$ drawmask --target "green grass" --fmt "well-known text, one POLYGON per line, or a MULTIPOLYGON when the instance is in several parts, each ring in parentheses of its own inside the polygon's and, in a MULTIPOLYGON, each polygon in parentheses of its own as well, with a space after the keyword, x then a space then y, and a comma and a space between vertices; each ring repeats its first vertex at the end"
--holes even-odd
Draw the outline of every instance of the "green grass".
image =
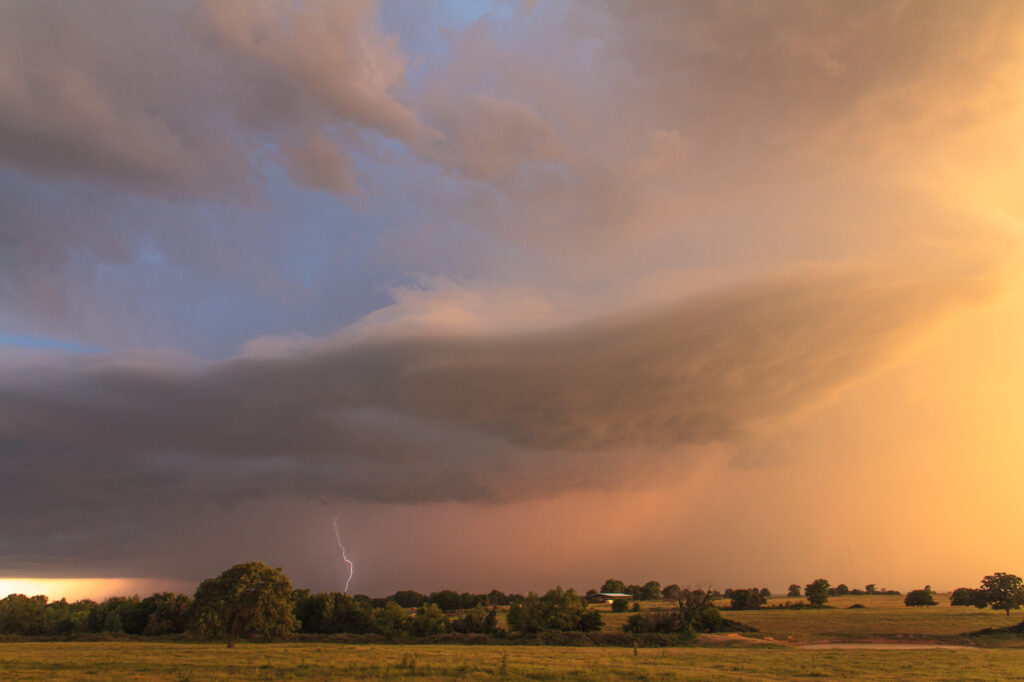
POLYGON ((232 650, 217 644, 130 642, 21 642, 0 644, 0 669, 7 680, 216 680, 247 679, 258 680, 387 679, 391 678, 557 680, 850 678, 865 679, 1024 679, 1024 651, 1007 649, 884 651, 809 651, 791 647, 643 649, 595 648, 401 645, 281 644, 241 644, 232 650))

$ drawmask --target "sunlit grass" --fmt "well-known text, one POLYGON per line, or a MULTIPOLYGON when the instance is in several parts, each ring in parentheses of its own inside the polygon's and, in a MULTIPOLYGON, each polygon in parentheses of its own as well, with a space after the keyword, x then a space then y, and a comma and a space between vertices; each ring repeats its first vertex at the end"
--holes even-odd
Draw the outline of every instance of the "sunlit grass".
MULTIPOLYGON (((723 610, 723 616, 757 628, 759 635, 791 642, 889 640, 930 640, 948 642, 961 642, 964 634, 986 628, 997 628, 1015 624, 1024 619, 1024 611, 1012 612, 1009 617, 1000 611, 970 607, 949 607, 947 595, 937 595, 938 607, 904 607, 902 596, 859 595, 830 598, 828 605, 833 608, 795 610, 766 608, 742 611, 723 610), (852 604, 863 604, 864 609, 849 609, 852 604)), ((613 613, 609 611, 603 614, 606 631, 620 629, 632 613, 613 613)), ((644 602, 643 610, 672 608, 670 602, 644 602)), ((773 598, 768 605, 779 604, 800 599, 773 598)), ((718 602, 720 606, 728 606, 728 600, 718 602)))
POLYGON ((232 650, 217 644, 130 642, 35 642, 0 644, 0 667, 6 680, 138 679, 143 680, 310 679, 387 679, 391 678, 553 680, 709 679, 827 677, 870 679, 1024 679, 1024 651, 1001 649, 889 651, 808 651, 790 647, 721 649, 697 648, 643 649, 597 648, 402 645, 286 644, 241 644, 232 650))
MULTIPOLYGON (((1024 637, 996 635, 968 640, 964 634, 987 627, 1001 627, 1019 622, 1024 614, 946 606, 906 608, 899 597, 858 596, 831 599, 829 609, 725 611, 725 615, 760 629, 753 643, 746 635, 707 637, 697 647, 647 648, 591 647, 350 644, 323 641, 262 644, 244 643, 229 651, 222 643, 207 644, 145 640, 94 642, 25 641, 0 643, 0 678, 15 680, 137 679, 141 680, 312 679, 449 679, 574 680, 829 678, 882 679, 1024 679, 1024 637), (870 640, 983 644, 967 650, 807 650, 792 645, 801 642, 870 640), (846 609, 855 602, 867 608, 846 609)), ((618 630, 631 613, 616 614, 601 606, 608 631, 618 630)), ((671 608, 670 602, 644 602, 643 610, 671 608)))

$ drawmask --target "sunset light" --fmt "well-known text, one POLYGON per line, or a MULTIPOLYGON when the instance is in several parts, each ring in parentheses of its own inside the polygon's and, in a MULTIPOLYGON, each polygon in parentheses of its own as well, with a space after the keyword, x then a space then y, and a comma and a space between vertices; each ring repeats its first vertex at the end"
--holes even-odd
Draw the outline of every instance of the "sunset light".
MULTIPOLYGON (((679 602, 674 631, 716 633, 704 607, 742 587, 795 611, 781 596, 822 579, 878 597, 877 608, 906 609, 905 594, 948 595, 999 573, 1024 572, 1024 97, 1024 1, 768 0, 534 1, 0 0, 0 595, 45 595, 49 601, 159 595, 142 615, 48 615, 47 633, 116 632, 142 636, 290 637, 331 609, 310 602, 331 593, 335 609, 375 608, 380 638, 495 632, 496 625, 535 634, 512 597, 487 603, 489 623, 470 596, 438 610, 389 598, 402 593, 543 596, 575 606, 621 581, 638 606, 613 618, 615 632, 662 633, 668 620, 626 621, 646 600, 679 602), (256 582, 295 603, 258 628, 233 613, 196 615, 238 586, 256 582), (652 579, 685 591, 637 596, 652 579)), ((567 630, 599 631, 582 605, 567 630)), ((2 614, 45 606, 12 599, 2 614)), ((347 615, 333 623, 365 623, 372 615, 347 615)), ((1000 605, 990 584, 982 607, 1000 605)))

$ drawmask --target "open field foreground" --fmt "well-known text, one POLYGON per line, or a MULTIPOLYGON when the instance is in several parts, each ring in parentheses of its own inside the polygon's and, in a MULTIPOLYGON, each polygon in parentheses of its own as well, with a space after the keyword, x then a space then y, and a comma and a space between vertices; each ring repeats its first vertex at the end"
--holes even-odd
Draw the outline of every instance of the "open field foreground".
POLYGON ((516 647, 440 645, 351 645, 319 643, 243 644, 231 650, 217 644, 126 642, 36 642, 0 644, 0 667, 6 680, 67 680, 90 679, 169 680, 387 679, 392 678, 445 679, 614 680, 647 679, 725 679, 822 678, 891 679, 895 678, 996 680, 1024 679, 1024 650, 1010 649, 914 650, 806 650, 794 647, 759 646, 753 647, 645 649, 613 648, 516 647))

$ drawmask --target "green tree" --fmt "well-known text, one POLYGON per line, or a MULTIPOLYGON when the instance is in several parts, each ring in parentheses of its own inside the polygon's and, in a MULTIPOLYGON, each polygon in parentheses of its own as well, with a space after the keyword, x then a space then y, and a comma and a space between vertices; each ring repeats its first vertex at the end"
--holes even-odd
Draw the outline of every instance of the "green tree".
POLYGON ((459 593, 452 590, 443 590, 441 591, 432 593, 429 597, 429 601, 435 604, 443 611, 453 611, 462 608, 462 601, 459 593))
POLYGON ((624 582, 619 579, 607 579, 602 586, 600 592, 605 593, 626 593, 627 588, 624 582))
POLYGON ((984 590, 963 587, 955 589, 950 597, 950 606, 974 606, 981 609, 988 607, 987 595, 984 590))
POLYGON ((418 592, 410 590, 403 590, 396 593, 389 598, 403 608, 417 608, 423 605, 427 601, 428 597, 418 592))
POLYGON ((756 609, 765 603, 765 599, 757 588, 751 588, 747 589, 733 589, 730 599, 731 607, 735 610, 739 610, 756 609))
POLYGON ((333 606, 331 622, 327 632, 342 632, 363 634, 374 632, 375 628, 373 612, 369 601, 343 593, 335 592, 329 595, 333 606))
POLYGON ((791 584, 788 588, 787 597, 800 597, 802 593, 799 584, 791 584))
POLYGON ((250 562, 233 566, 215 578, 204 580, 195 592, 193 628, 200 634, 206 636, 228 636, 228 648, 233 647, 237 638, 257 636, 269 637, 286 635, 295 631, 298 625, 292 606, 292 585, 280 568, 271 568, 260 562, 250 562))
POLYGON ((586 615, 588 611, 584 602, 572 589, 564 590, 559 586, 540 597, 533 593, 513 603, 507 615, 507 621, 510 628, 517 631, 531 633, 549 630, 583 630, 594 627, 599 621, 595 617, 586 615))
POLYGON ((629 608, 629 601, 625 598, 617 598, 612 601, 611 610, 617 613, 622 612, 626 612, 629 608))
POLYGON ((982 578, 981 589, 985 594, 987 602, 995 609, 1004 610, 1008 616, 1010 611, 1024 606, 1024 581, 1016 575, 1000 572, 982 578))
POLYGON ((905 605, 909 607, 918 606, 932 606, 937 604, 929 585, 925 589, 909 591, 904 600, 905 605))
POLYGON ((649 601, 662 599, 662 591, 660 582, 653 580, 643 584, 640 595, 640 599, 649 601))
POLYGON ((408 631, 409 627, 409 620, 405 610, 398 604, 394 601, 388 600, 383 608, 375 609, 373 613, 373 620, 376 632, 387 637, 396 637, 408 631))
POLYGON ((441 634, 447 631, 448 627, 448 622, 440 608, 436 605, 432 603, 428 603, 418 609, 412 620, 412 628, 414 633, 419 636, 425 636, 441 634))
POLYGON ((45 611, 48 597, 41 595, 30 597, 23 594, 11 594, 0 601, 0 632, 7 634, 32 635, 43 634, 45 625, 45 611))
POLYGON ((849 587, 845 584, 840 584, 835 587, 835 596, 844 596, 850 593, 849 587))
POLYGON ((875 594, 876 592, 876 585, 874 584, 867 584, 865 587, 865 591, 869 594, 875 594))
POLYGON ((497 615, 495 606, 488 610, 482 604, 478 604, 474 607, 466 611, 462 618, 456 621, 452 625, 452 629, 457 632, 472 633, 491 634, 495 632, 497 625, 497 615))
POLYGON ((680 625, 679 630, 691 634, 697 631, 704 632, 711 632, 721 623, 722 619, 719 611, 713 602, 713 594, 709 591, 683 589, 677 602, 678 602, 680 625))
POLYGON ((809 603, 815 606, 822 606, 828 601, 830 585, 827 579, 820 578, 805 586, 804 593, 809 603))
POLYGON ((681 592, 680 586, 676 584, 673 584, 666 587, 662 590, 662 597, 666 600, 674 601, 677 600, 681 592))

